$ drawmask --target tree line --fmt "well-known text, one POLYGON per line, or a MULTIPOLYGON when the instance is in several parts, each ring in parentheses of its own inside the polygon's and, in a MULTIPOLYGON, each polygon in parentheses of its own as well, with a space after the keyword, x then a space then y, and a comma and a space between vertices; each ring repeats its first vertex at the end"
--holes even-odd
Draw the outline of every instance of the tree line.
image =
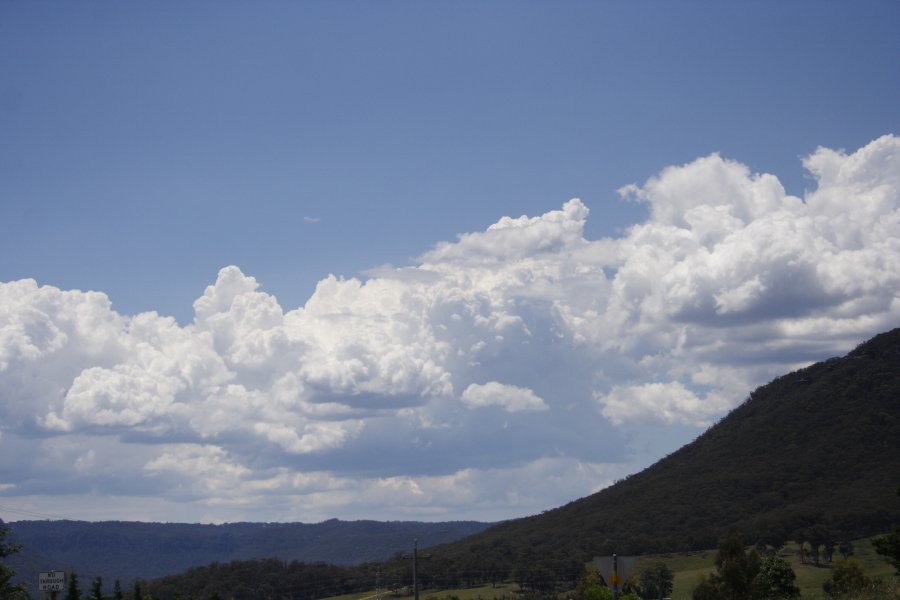
MULTIPOLYGON (((389 561, 368 563, 351 567, 273 559, 216 563, 150 582, 135 580, 127 593, 115 579, 110 594, 100 576, 95 577, 83 591, 77 573, 69 572, 64 600, 311 600, 381 588, 387 594, 410 595, 411 563, 399 554, 389 561)), ((431 565, 421 573, 418 583, 425 589, 450 589, 512 580, 518 584, 521 598, 556 600, 561 592, 576 600, 609 600, 613 597, 601 575, 591 566, 575 560, 557 559, 540 560, 535 556, 533 561, 506 571, 490 564, 474 565, 453 574, 449 565, 431 565)), ((748 548, 738 533, 734 532, 720 542, 714 563, 715 572, 699 580, 692 593, 693 600, 794 600, 800 597, 792 567, 774 548, 763 545, 748 548)), ((900 598, 900 587, 867 577, 860 564, 852 558, 852 548, 843 548, 848 553, 835 561, 823 589, 831 598, 900 598)), ((622 585, 620 600, 662 599, 671 593, 675 574, 662 561, 649 561, 622 585)), ((26 584, 12 584, 14 572, 4 561, 0 561, 0 600, 31 600, 26 584)), ((900 531, 900 527, 892 533, 874 539, 876 551, 890 561, 900 576, 900 531)), ((22 546, 5 541, 10 530, 0 522, 0 560, 18 552, 22 546)))

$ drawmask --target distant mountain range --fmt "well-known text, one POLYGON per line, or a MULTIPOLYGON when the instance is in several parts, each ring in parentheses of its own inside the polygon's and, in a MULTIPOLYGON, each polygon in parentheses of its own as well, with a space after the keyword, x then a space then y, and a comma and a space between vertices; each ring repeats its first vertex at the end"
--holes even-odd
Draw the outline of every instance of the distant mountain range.
POLYGON ((19 521, 6 524, 12 529, 12 541, 24 544, 24 551, 8 559, 20 580, 35 581, 40 570, 73 568, 84 583, 100 574, 108 583, 117 578, 124 583, 136 578, 152 579, 210 563, 276 557, 285 561, 322 562, 339 565, 348 565, 388 558, 397 552, 410 552, 416 538, 431 544, 446 543, 481 531, 491 524, 470 521, 429 523, 413 522, 342 521, 334 519, 316 524, 292 523, 237 523, 217 525, 127 522, 41 521, 19 521))
MULTIPOLYGON (((484 523, 397 523, 328 521, 317 525, 289 524, 169 525, 136 523, 18 522, 11 524, 14 534, 27 548, 13 565, 20 573, 35 572, 35 556, 41 560, 41 568, 71 566, 88 576, 150 578, 210 562, 270 557, 293 560, 351 565, 409 551, 413 537, 440 544, 431 548, 432 560, 419 577, 436 585, 503 579, 536 565, 545 571, 575 575, 593 555, 650 553, 711 548, 730 531, 739 531, 747 542, 777 544, 789 540, 841 541, 883 532, 900 522, 900 503, 894 493, 900 480, 900 329, 894 329, 860 345, 845 357, 830 359, 778 378, 752 392, 747 400, 694 441, 641 472, 595 494, 542 514, 490 526, 484 523)), ((169 590, 186 589, 195 597, 206 597, 215 590, 203 582, 216 580, 202 568, 180 577, 172 576, 160 584, 169 590)), ((291 565, 252 560, 237 573, 235 564, 229 567, 229 576, 261 581, 264 575, 254 569, 291 569, 291 565)), ((386 560, 381 573, 402 573, 410 561, 386 560)), ((351 590, 352 567, 334 573, 343 581, 331 589, 351 590)), ((374 575, 360 572, 358 584, 370 586, 374 575)))

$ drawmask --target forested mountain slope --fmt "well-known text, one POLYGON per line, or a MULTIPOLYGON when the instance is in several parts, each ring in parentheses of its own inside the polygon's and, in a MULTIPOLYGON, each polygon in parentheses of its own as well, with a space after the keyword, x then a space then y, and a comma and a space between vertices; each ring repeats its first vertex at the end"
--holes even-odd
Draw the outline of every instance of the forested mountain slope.
POLYGON ((213 562, 275 557, 285 561, 326 562, 338 565, 347 565, 388 558, 395 553, 409 550, 415 537, 432 544, 449 542, 483 530, 489 524, 476 522, 453 522, 433 523, 411 522, 343 521, 333 519, 317 524, 291 523, 236 523, 220 525, 127 522, 39 521, 21 521, 9 523, 14 541, 24 544, 23 552, 8 559, 20 578, 36 581, 38 571, 72 567, 85 582, 99 574, 108 581, 118 578, 124 582, 134 578, 151 579, 213 562))
POLYGON ((631 554, 713 547, 729 530, 738 529, 749 543, 760 539, 778 541, 813 535, 841 539, 879 533, 900 522, 900 505, 894 493, 900 480, 900 328, 873 338, 842 358, 834 358, 781 377, 751 393, 750 398, 691 443, 639 473, 593 495, 537 516, 505 522, 467 539, 434 550, 435 554, 453 562, 474 562, 503 556, 503 562, 517 564, 536 556, 583 559, 599 554, 631 554))

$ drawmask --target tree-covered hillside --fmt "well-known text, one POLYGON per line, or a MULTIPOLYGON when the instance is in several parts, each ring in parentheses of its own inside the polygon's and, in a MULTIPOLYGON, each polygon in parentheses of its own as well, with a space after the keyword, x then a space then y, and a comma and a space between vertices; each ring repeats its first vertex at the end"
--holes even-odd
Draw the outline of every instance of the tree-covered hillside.
POLYGON ((15 540, 23 545, 23 551, 9 560, 20 578, 35 578, 40 569, 74 568, 84 580, 99 575, 110 582, 116 577, 126 583, 133 578, 151 579, 210 563, 273 557, 286 561, 328 562, 339 566, 386 559, 396 552, 408 549, 415 537, 432 544, 449 542, 483 530, 488 524, 476 522, 454 522, 432 523, 410 522, 344 521, 333 519, 317 524, 291 523, 237 523, 217 525, 123 522, 43 521, 19 521, 8 524, 15 540))
POLYGON ((632 554, 714 547, 731 529, 741 532, 747 540, 783 541, 800 537, 853 538, 885 531, 900 520, 900 507, 894 494, 900 475, 900 328, 873 338, 842 358, 834 358, 781 377, 751 393, 750 398, 693 442, 643 471, 600 492, 543 514, 503 523, 465 540, 434 550, 448 560, 471 560, 471 556, 504 556, 515 564, 530 555, 584 558, 614 552, 632 554))

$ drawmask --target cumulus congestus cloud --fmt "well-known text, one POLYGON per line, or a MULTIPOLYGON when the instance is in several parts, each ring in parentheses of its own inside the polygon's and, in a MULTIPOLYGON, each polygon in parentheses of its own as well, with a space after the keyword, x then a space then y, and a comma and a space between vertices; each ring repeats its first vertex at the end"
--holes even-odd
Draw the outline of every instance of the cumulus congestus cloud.
POLYGON ((494 518, 537 511, 603 486, 627 458, 623 428, 665 424, 700 428, 742 400, 752 387, 799 365, 845 351, 868 336, 900 324, 900 139, 886 135, 852 154, 821 148, 802 161, 816 187, 803 198, 788 195, 777 178, 715 154, 664 170, 644 183, 623 186, 621 196, 650 206, 650 217, 614 239, 585 240, 588 207, 577 198, 541 216, 504 217, 486 229, 435 246, 407 267, 379 266, 366 279, 326 277, 304 306, 287 311, 236 265, 223 268, 194 304, 195 319, 186 326, 159 314, 119 315, 102 292, 63 291, 28 279, 0 284, 0 436, 3 494, 31 497, 41 493, 41 480, 69 472, 67 493, 78 493, 87 480, 104 494, 110 475, 137 496, 175 492, 214 519, 254 518, 247 506, 264 507, 266 519, 306 519, 333 516, 407 515, 494 518), (91 452, 66 450, 74 439, 91 452))

